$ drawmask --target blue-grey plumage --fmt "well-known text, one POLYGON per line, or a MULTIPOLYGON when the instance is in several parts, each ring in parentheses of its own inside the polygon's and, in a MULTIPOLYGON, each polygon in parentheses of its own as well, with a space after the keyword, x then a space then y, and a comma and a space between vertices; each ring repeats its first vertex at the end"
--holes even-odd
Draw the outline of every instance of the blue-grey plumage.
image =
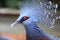
MULTIPOLYGON (((60 39, 48 34, 43 31, 36 23, 31 21, 31 23, 27 25, 28 24, 24 24, 26 31, 26 40, 60 40, 60 39)), ((28 23, 30 22, 26 22, 24 23, 28 23)))
POLYGON ((40 2, 36 0, 31 0, 33 1, 26 0, 28 1, 25 1, 20 9, 20 16, 18 18, 11 26, 15 25, 13 24, 21 23, 25 26, 26 32, 27 40, 60 40, 60 39, 56 38, 55 37, 50 35, 46 33, 40 28, 37 26, 37 23, 40 22, 47 25, 48 25, 51 29, 55 21, 57 16, 54 16, 55 13, 56 15, 57 4, 52 4, 50 0, 48 3, 44 2, 40 2), (45 39, 46 38, 48 39, 45 39))
POLYGON ((0 36, 0 40, 13 40, 13 39, 8 37, 0 36))
MULTIPOLYGON (((20 9, 20 17, 19 18, 23 17, 24 16, 28 16, 32 18, 33 18, 34 22, 35 20, 42 23, 46 25, 48 25, 48 27, 52 27, 54 24, 56 16, 55 18, 54 14, 56 13, 57 5, 58 4, 52 4, 50 0, 48 3, 44 2, 43 4, 43 2, 39 2, 35 0, 30 1, 32 2, 26 1, 28 2, 23 3, 22 7, 20 9)), ((19 20, 19 19, 18 18, 18 20, 19 20)))

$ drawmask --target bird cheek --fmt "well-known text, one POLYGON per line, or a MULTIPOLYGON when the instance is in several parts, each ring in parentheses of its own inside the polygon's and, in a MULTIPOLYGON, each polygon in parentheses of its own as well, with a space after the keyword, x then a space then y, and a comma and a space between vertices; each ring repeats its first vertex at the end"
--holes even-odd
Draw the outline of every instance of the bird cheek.
POLYGON ((23 24, 26 25, 30 25, 31 23, 31 21, 24 21, 23 24))

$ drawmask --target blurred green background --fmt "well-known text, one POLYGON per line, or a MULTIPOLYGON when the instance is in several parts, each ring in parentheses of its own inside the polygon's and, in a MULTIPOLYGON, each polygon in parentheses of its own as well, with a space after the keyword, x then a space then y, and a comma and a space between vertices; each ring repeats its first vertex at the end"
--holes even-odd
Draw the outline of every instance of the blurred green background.
POLYGON ((20 5, 21 5, 23 0, 0 0, 0 7, 5 7, 18 9, 20 5))

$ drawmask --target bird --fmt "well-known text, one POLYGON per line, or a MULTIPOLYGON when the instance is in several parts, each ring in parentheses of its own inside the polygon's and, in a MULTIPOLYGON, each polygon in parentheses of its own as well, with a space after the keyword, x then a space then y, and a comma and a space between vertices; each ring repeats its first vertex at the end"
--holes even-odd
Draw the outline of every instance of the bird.
POLYGON ((23 3, 20 8, 20 14, 16 21, 12 23, 11 27, 19 23, 23 24, 25 28, 26 32, 26 40, 60 40, 60 38, 58 38, 49 34, 46 33, 42 30, 43 29, 36 24, 39 23, 39 22, 43 24, 48 26, 48 28, 54 28, 55 19, 56 20, 60 17, 56 15, 55 16, 58 6, 57 4, 53 4, 51 1, 47 2, 41 2, 37 0, 24 0, 23 3))

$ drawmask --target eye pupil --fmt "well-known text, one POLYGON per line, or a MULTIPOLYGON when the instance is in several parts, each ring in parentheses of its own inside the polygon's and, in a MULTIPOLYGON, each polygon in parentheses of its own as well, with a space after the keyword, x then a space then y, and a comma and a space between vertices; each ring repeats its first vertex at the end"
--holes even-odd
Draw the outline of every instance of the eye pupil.
POLYGON ((21 19, 25 21, 26 19, 27 21, 27 17, 25 16, 21 19))

